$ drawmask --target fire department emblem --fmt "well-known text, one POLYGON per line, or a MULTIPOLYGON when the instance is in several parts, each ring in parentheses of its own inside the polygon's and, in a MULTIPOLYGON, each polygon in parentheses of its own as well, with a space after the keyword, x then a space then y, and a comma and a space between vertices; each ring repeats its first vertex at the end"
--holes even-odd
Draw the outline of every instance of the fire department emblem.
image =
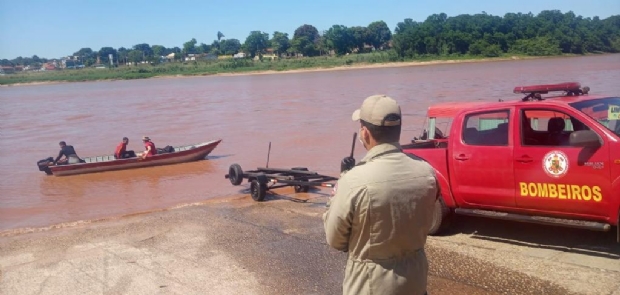
POLYGON ((543 168, 546 174, 554 178, 560 178, 564 176, 568 172, 569 166, 568 158, 563 152, 559 151, 551 151, 544 156, 543 161, 543 168))

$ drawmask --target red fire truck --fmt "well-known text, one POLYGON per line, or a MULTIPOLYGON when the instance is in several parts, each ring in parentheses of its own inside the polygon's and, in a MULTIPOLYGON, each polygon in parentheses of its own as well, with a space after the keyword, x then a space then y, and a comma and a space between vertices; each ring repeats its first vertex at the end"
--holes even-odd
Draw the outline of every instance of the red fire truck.
POLYGON ((521 100, 492 102, 462 102, 437 104, 429 107, 427 117, 427 130, 421 139, 414 139, 411 144, 403 145, 404 151, 427 161, 435 168, 443 196, 436 204, 434 221, 431 234, 438 234, 448 226, 452 213, 605 231, 615 226, 620 243, 619 217, 620 211, 620 96, 590 96, 588 87, 581 87, 580 83, 572 83, 516 87, 513 92, 524 95, 521 100), (562 92, 554 96, 545 95, 552 92, 562 92))

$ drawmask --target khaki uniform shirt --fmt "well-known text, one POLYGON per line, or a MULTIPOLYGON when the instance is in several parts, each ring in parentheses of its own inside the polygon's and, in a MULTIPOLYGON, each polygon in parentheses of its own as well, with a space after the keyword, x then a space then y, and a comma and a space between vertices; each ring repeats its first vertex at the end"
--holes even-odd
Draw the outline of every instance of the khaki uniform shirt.
POLYGON ((367 154, 354 168, 343 174, 337 183, 335 195, 329 201, 328 208, 323 217, 327 243, 334 248, 348 253, 343 286, 343 294, 424 294, 427 286, 428 263, 424 250, 427 234, 431 226, 434 205, 439 193, 439 189, 433 168, 423 160, 415 160, 403 153, 398 143, 376 145, 367 154))

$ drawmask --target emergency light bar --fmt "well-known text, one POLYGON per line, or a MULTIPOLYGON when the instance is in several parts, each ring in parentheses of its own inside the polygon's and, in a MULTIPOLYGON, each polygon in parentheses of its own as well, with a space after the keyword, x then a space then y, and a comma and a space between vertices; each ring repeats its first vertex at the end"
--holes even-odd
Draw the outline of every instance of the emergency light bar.
POLYGON ((581 88, 580 83, 576 82, 567 82, 567 83, 540 85, 522 86, 518 86, 514 88, 513 93, 518 94, 529 94, 521 100, 523 101, 534 100, 544 100, 540 94, 546 94, 550 92, 557 92, 559 91, 566 92, 566 95, 574 95, 587 94, 590 90, 588 86, 581 88))

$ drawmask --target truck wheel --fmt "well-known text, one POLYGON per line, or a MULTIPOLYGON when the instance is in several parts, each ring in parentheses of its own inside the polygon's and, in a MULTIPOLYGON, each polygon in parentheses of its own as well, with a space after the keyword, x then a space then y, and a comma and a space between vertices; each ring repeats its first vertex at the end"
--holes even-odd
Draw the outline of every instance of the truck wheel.
POLYGON ((258 175, 256 178, 251 181, 250 190, 252 199, 259 202, 264 200, 266 193, 267 187, 267 183, 265 175, 258 175))
POLYGON ((433 219, 431 227, 429 231, 429 235, 437 235, 446 230, 449 226, 449 220, 450 210, 445 204, 441 196, 435 203, 433 213, 433 219))
POLYGON ((241 184, 243 180, 243 172, 239 164, 232 164, 229 169, 229 179, 231 183, 231 184, 236 186, 241 184))

